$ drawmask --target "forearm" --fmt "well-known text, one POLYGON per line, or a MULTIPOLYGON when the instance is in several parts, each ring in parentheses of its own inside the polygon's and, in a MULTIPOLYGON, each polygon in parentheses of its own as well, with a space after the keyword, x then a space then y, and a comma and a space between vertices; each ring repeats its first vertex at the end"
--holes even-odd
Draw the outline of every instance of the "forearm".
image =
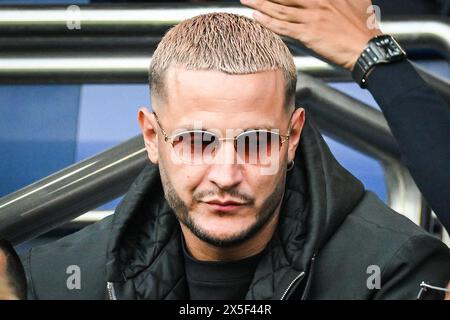
POLYGON ((399 144, 404 160, 417 184, 432 208, 437 214, 448 230, 450 230, 450 206, 447 199, 450 194, 450 106, 425 83, 408 61, 386 65, 377 66, 369 76, 367 80, 367 87, 375 98, 383 112, 394 135, 399 144))

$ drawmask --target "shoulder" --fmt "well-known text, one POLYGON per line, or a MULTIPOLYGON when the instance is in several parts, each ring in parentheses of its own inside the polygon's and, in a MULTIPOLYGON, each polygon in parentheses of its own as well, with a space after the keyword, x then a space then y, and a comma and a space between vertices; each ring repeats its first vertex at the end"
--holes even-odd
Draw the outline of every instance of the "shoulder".
POLYGON ((444 243, 421 228, 404 216, 392 210, 373 194, 368 191, 361 201, 346 218, 340 227, 319 253, 317 261, 323 280, 332 283, 341 288, 340 293, 343 297, 353 299, 374 297, 379 298, 406 299, 414 299, 419 289, 419 285, 423 281, 440 286, 446 285, 450 277, 450 251, 444 243), (367 289, 367 280, 373 270, 378 270, 380 274, 382 287, 380 291, 372 291, 367 289), (352 283, 347 293, 345 288, 349 286, 348 279, 352 279, 352 283), (340 266, 331 272, 330 265, 340 266))
POLYGON ((371 192, 367 192, 360 202, 352 211, 341 226, 335 237, 342 237, 352 239, 356 246, 361 250, 366 249, 374 256, 382 256, 387 259, 392 256, 401 252, 411 245, 415 245, 417 249, 432 250, 433 247, 441 247, 446 253, 450 253, 447 246, 437 238, 418 226, 405 216, 393 210, 385 204, 375 195, 371 192))
POLYGON ((21 257, 27 276, 29 298, 40 299, 103 299, 105 295, 105 269, 108 238, 112 217, 107 217, 99 222, 84 228, 77 232, 51 243, 33 248, 21 257))
POLYGON ((397 241, 401 242, 410 238, 410 237, 423 236, 431 236, 426 231, 418 226, 405 216, 393 210, 379 199, 376 195, 371 192, 366 192, 363 198, 348 216, 342 227, 357 228, 365 232, 375 232, 380 237, 389 236, 389 242, 397 241))

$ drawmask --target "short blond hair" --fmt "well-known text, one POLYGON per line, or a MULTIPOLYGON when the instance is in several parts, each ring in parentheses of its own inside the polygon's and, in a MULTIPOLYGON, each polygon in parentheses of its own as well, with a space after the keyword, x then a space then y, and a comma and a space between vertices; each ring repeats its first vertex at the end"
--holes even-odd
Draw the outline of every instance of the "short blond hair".
POLYGON ((211 13, 197 16, 184 21, 170 29, 162 39, 153 55, 149 73, 149 81, 152 94, 159 98, 165 98, 164 77, 167 69, 172 66, 180 66, 190 70, 211 70, 224 72, 228 74, 247 74, 273 70, 281 70, 285 79, 285 104, 288 108, 294 101, 297 77, 295 65, 291 53, 280 37, 255 21, 243 16, 227 13, 211 13))

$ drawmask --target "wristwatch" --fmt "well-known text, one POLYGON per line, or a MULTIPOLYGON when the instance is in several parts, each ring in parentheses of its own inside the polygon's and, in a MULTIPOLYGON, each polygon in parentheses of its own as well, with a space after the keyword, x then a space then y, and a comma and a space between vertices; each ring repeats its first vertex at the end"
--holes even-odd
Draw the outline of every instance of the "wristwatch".
POLYGON ((366 79, 375 66, 381 64, 386 64, 398 61, 405 60, 407 57, 405 52, 391 35, 382 35, 371 39, 358 59, 352 72, 352 78, 360 85, 361 89, 366 87, 366 79))

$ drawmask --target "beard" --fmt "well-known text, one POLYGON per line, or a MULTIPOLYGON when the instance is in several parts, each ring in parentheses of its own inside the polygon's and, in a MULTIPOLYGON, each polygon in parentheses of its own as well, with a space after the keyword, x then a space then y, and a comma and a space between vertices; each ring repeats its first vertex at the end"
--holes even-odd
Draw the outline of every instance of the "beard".
MULTIPOLYGON (((226 238, 219 238, 209 233, 193 220, 188 207, 175 190, 169 178, 162 162, 160 160, 159 167, 162 184, 166 200, 174 212, 178 221, 186 226, 196 237, 205 242, 216 247, 232 247, 240 245, 250 239, 260 231, 271 219, 275 215, 276 210, 282 199, 285 191, 286 169, 283 165, 283 171, 276 182, 274 190, 264 201, 259 212, 256 216, 256 221, 246 229, 226 238)), ((249 207, 254 204, 254 199, 248 195, 244 194, 233 188, 233 189, 222 190, 220 189, 196 192, 192 194, 192 203, 197 203, 206 196, 220 195, 222 197, 226 195, 238 199, 245 201, 249 207)))

